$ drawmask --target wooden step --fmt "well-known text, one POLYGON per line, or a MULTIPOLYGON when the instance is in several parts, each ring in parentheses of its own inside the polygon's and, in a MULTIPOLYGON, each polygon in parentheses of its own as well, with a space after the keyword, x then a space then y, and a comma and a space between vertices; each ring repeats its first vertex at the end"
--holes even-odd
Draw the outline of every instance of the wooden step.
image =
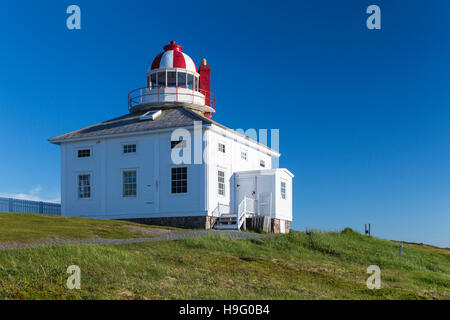
POLYGON ((234 224, 238 223, 236 221, 236 219, 232 220, 231 219, 229 220, 220 220, 216 223, 219 224, 234 224))
POLYGON ((235 217, 221 217, 217 220, 221 221, 225 221, 234 220, 234 221, 238 219, 235 217))
POLYGON ((226 225, 228 224, 223 225, 219 224, 216 224, 214 227, 214 229, 221 230, 237 230, 238 228, 237 224, 230 224, 226 225))
POLYGON ((235 218, 237 217, 236 214, 223 214, 219 217, 222 218, 235 218))

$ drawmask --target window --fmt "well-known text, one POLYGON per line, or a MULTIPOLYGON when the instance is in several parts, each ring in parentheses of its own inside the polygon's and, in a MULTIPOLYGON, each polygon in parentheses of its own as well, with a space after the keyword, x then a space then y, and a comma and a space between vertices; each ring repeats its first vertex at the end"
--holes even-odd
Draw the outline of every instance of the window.
POLYGON ((172 176, 171 179, 171 191, 173 194, 186 193, 187 193, 187 167, 177 167, 171 169, 172 176))
POLYGON ((241 151, 241 159, 246 160, 247 160, 247 152, 245 151, 241 151))
POLYGON ((225 196, 225 175, 224 171, 218 170, 218 194, 222 196, 225 196))
POLYGON ((123 145, 123 152, 124 154, 131 153, 136 153, 136 144, 125 144, 127 145, 123 145))
POLYGON ((166 86, 166 73, 164 72, 158 72, 158 73, 157 81, 158 87, 163 88, 166 86))
POLYGON ((162 110, 151 110, 149 111, 148 111, 139 117, 140 122, 141 121, 150 120, 154 120, 160 116, 161 114, 162 116, 162 110))
POLYGON ((180 139, 178 141, 174 140, 171 141, 171 149, 178 148, 185 148, 186 146, 186 142, 181 136, 180 139))
POLYGON ((264 168, 265 168, 265 161, 264 160, 260 160, 260 166, 264 168))
POLYGON ((224 153, 225 153, 225 144, 219 143, 218 146, 218 151, 224 153))
POLYGON ((167 74, 167 86, 170 87, 174 87, 176 86, 176 82, 177 78, 176 75, 176 71, 168 71, 167 74))
POLYGON ((177 82, 178 80, 177 85, 180 87, 186 87, 186 73, 184 72, 177 72, 177 82))
POLYGON ((194 78, 195 82, 195 90, 199 91, 199 78, 197 77, 194 78))
POLYGON ((91 156, 91 150, 89 149, 81 149, 79 150, 78 151, 78 158, 87 158, 91 156))
POLYGON ((187 82, 188 88, 193 89, 194 76, 193 75, 188 73, 187 76, 187 82))
POLYGON ((152 88, 157 88, 156 73, 152 73, 150 77, 151 85, 152 88))
POLYGON ((137 182, 136 172, 135 170, 132 170, 128 171, 123 171, 123 197, 136 197, 137 185, 136 181, 137 182))
POLYGON ((82 174, 78 175, 78 198, 81 199, 87 199, 91 198, 91 175, 89 174, 82 174))
POLYGON ((286 199, 286 182, 283 182, 282 180, 281 185, 281 197, 282 199, 286 199))

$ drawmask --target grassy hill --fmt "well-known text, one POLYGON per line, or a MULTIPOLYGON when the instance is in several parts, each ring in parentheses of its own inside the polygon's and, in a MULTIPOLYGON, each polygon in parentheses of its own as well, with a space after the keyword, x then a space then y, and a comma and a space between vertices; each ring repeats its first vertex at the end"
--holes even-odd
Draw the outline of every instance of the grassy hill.
POLYGON ((150 237, 160 234, 157 229, 164 230, 156 226, 148 226, 120 221, 110 220, 101 220, 86 218, 72 218, 48 215, 23 213, 0 213, 0 243, 11 242, 27 242, 44 240, 61 239, 75 240, 91 238, 113 238, 117 239, 141 237, 150 237))
MULTIPOLYGON (((365 236, 347 228, 343 232, 301 232, 293 231, 289 234, 249 240, 239 240, 222 237, 208 237, 180 240, 104 246, 94 245, 69 245, 0 251, 0 299, 228 299, 450 299, 450 250, 423 245, 405 244, 402 257, 398 256, 399 243, 365 236), (66 268, 74 264, 81 267, 81 290, 68 290, 65 286, 67 279, 66 268), (381 268, 382 289, 370 290, 366 287, 367 267, 375 264, 381 268)), ((27 226, 41 237, 65 237, 116 236, 113 230, 120 230, 119 235, 124 236, 122 227, 129 224, 120 222, 30 215, 17 215, 27 226)), ((6 241, 30 241, 37 238, 15 230, 14 222, 5 227, 5 216, 0 214, 0 243, 6 241)))

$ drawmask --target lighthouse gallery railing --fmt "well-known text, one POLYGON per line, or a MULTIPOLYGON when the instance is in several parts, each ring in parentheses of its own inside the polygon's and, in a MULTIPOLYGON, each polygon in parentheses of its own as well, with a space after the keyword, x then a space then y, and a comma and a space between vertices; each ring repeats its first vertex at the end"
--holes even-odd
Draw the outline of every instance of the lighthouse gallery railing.
POLYGON ((198 93, 202 94, 205 98, 205 101, 209 101, 212 108, 216 111, 216 98, 214 94, 208 91, 201 89, 196 89, 194 90, 188 87, 172 86, 166 86, 162 87, 154 88, 147 87, 139 88, 131 91, 128 95, 128 102, 129 110, 136 106, 145 103, 145 97, 153 97, 154 102, 165 102, 165 97, 175 97, 174 102, 185 102, 187 101, 186 97, 192 97, 192 102, 194 102, 194 99, 199 97, 198 93), (167 92, 166 89, 172 89, 170 88, 176 89, 175 92, 167 92))

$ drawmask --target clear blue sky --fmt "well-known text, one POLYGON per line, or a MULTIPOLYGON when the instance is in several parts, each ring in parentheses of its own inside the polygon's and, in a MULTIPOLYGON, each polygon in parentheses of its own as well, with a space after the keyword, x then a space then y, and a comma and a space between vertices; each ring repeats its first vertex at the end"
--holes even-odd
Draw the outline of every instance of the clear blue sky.
POLYGON ((450 247, 450 89, 450 27, 448 21, 450 1, 367 1, 363 0, 270 2, 258 1, 74 1, 9 1, 0 4, 0 108, 2 124, 0 128, 0 194, 52 200, 59 198, 59 148, 46 140, 60 134, 127 113, 127 94, 129 90, 145 85, 145 73, 155 55, 172 39, 176 40, 197 63, 205 56, 212 68, 212 89, 217 97, 217 121, 232 128, 280 128, 280 165, 294 172, 294 229, 311 228, 338 230, 348 226, 363 232, 364 223, 371 223, 376 237, 428 243, 450 247), (82 31, 69 31, 66 27, 66 7, 71 4, 80 5, 82 13, 82 31), (366 28, 366 9, 371 3, 381 6, 382 30, 371 31, 366 28))

